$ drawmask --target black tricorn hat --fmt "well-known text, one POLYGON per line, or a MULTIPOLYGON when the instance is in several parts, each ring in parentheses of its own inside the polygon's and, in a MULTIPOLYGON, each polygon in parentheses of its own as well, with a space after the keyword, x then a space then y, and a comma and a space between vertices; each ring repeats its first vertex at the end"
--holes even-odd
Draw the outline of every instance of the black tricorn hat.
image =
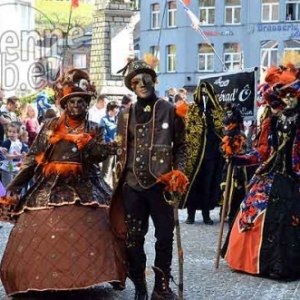
POLYGON ((124 81, 125 85, 128 89, 132 90, 131 83, 131 79, 135 76, 139 74, 144 74, 144 73, 148 74, 152 77, 154 82, 156 82, 157 76, 156 71, 155 73, 154 69, 158 62, 157 58, 156 58, 151 54, 145 54, 144 58, 146 58, 144 60, 140 60, 137 58, 132 59, 128 59, 128 62, 126 66, 122 69, 117 72, 117 73, 121 73, 122 71, 122 75, 125 75, 124 81))

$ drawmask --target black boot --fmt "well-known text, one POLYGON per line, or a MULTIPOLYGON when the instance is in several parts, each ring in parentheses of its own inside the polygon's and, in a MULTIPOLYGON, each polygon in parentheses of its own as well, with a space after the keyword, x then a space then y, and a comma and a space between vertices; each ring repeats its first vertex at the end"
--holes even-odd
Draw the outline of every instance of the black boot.
POLYGON ((188 208, 187 210, 188 214, 188 215, 187 219, 185 223, 188 224, 194 224, 195 218, 195 216, 196 210, 188 208))
POLYGON ((214 223, 212 219, 211 219, 209 214, 209 210, 202 210, 202 212, 203 220, 204 224, 209 225, 213 225, 214 223))
POLYGON ((148 296, 147 285, 145 277, 145 275, 138 276, 134 276, 128 275, 128 276, 132 281, 134 283, 135 289, 135 293, 134 300, 148 300, 148 296))
POLYGON ((154 271, 155 275, 155 283, 151 298, 151 300, 178 300, 178 296, 170 289, 169 284, 169 279, 162 270, 156 267, 152 267, 154 271))

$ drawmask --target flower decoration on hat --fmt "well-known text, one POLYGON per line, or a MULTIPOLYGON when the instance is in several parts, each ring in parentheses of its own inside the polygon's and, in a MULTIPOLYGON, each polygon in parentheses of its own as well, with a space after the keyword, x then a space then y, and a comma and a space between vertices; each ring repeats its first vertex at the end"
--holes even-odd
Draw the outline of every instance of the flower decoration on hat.
POLYGON ((60 103, 61 107, 64 109, 67 102, 70 98, 75 97, 80 97, 84 98, 87 102, 89 104, 93 96, 96 96, 96 88, 94 84, 90 82, 89 74, 82 70, 74 68, 70 70, 56 81, 53 88, 55 92, 55 96, 56 100, 60 103))
POLYGON ((300 99, 300 73, 299 68, 296 68, 296 64, 300 62, 300 55, 298 61, 294 59, 296 58, 292 52, 284 56, 281 66, 272 66, 267 70, 264 83, 260 85, 259 90, 260 94, 263 98, 265 102, 273 108, 282 109, 286 106, 282 99, 288 96, 294 97, 300 99), (290 62, 293 61, 293 63, 290 62))

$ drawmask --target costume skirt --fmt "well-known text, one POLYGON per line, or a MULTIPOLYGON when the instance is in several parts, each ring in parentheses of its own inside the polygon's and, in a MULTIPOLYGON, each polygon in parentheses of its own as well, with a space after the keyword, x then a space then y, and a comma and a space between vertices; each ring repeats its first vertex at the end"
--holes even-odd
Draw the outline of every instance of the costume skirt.
POLYGON ((126 275, 124 254, 120 249, 114 236, 111 232, 108 216, 108 208, 92 207, 76 205, 68 205, 49 209, 27 211, 20 215, 10 235, 1 264, 1 279, 6 292, 9 295, 31 291, 60 290, 76 290, 88 288, 97 284, 108 282, 124 286, 126 275))
POLYGON ((227 240, 228 244, 224 256, 231 268, 248 273, 279 278, 289 278, 291 279, 300 278, 300 206, 299 187, 298 180, 281 174, 277 174, 272 178, 267 178, 260 181, 254 185, 246 197, 236 218, 227 240), (246 220, 250 221, 247 228, 246 224, 246 220))

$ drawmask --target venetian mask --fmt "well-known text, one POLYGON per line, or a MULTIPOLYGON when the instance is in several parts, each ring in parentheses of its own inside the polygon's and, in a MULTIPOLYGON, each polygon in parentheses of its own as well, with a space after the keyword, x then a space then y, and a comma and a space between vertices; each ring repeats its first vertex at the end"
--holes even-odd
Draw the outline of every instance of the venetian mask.
POLYGON ((131 86, 136 95, 140 98, 147 98, 153 94, 154 90, 154 86, 155 84, 153 79, 151 75, 145 73, 143 74, 139 74, 135 76, 131 79, 131 86))
POLYGON ((85 99, 81 97, 73 97, 69 99, 66 104, 66 113, 71 117, 69 118, 77 119, 85 115, 88 105, 85 99))

